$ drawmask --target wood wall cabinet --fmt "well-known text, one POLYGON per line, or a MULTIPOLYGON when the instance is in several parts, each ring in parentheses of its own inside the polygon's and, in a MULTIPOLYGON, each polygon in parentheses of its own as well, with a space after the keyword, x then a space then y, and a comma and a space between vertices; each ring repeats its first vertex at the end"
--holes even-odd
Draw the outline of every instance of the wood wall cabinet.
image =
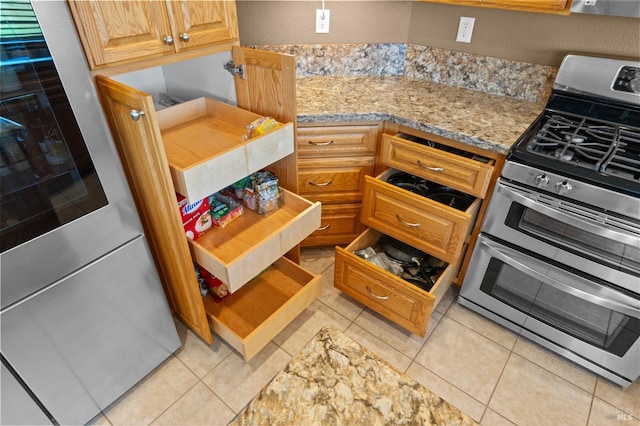
POLYGON ((292 182, 288 173, 282 175, 283 206, 266 217, 247 209, 243 215, 222 229, 212 229, 193 242, 185 236, 177 206, 176 191, 194 197, 215 192, 236 181, 236 173, 246 175, 265 167, 278 169, 280 163, 296 166, 294 134, 295 122, 295 83, 295 60, 293 56, 234 47, 233 60, 247 68, 247 79, 235 82, 240 108, 206 98, 198 98, 156 111, 151 96, 106 76, 98 75, 96 79, 98 90, 168 298, 175 314, 205 341, 212 343, 212 329, 249 360, 314 300, 320 294, 321 280, 284 255, 295 257, 295 247, 320 225, 321 205, 296 195, 297 178, 292 182), (228 284, 233 293, 217 303, 211 295, 201 296, 193 265, 194 260, 228 284), (270 133, 253 138, 246 138, 247 124, 268 113, 283 125, 270 133), (270 155, 253 155, 262 152, 270 155))
POLYGON ((358 124, 322 125, 299 125, 297 133, 297 151, 299 156, 298 165, 299 174, 298 183, 300 195, 310 200, 323 202, 323 211, 321 225, 312 235, 303 242, 303 246, 333 245, 350 243, 363 229, 359 219, 359 215, 364 187, 365 177, 374 173, 379 124, 359 123, 358 124))
POLYGON ((504 156, 440 137, 393 124, 386 124, 381 139, 379 162, 387 169, 376 177, 366 176, 360 220, 369 227, 345 248, 336 247, 334 286, 338 289, 406 329, 421 336, 425 335, 431 312, 452 283, 461 283, 471 253, 467 248, 472 247, 478 235, 492 185, 498 175, 504 156), (445 269, 435 278, 433 286, 427 291, 357 256, 354 252, 369 247, 375 248, 384 236, 397 239, 433 257, 434 261, 447 263, 445 269), (469 205, 463 211, 386 182, 389 177, 400 172, 410 174, 473 196, 469 205))
POLYGON ((94 70, 118 65, 129 64, 134 67, 142 65, 148 66, 152 63, 140 62, 155 60, 154 64, 169 60, 184 60, 186 55, 174 56, 179 54, 197 51, 207 48, 214 49, 228 49, 231 45, 238 44, 239 38, 235 0, 185 1, 167 1, 145 0, 126 1, 70 0, 69 4, 90 68, 94 70))
POLYGON ((503 9, 527 11, 530 12, 551 13, 568 15, 570 12, 571 0, 462 0, 458 1, 450 0, 418 0, 424 2, 471 6, 503 9))

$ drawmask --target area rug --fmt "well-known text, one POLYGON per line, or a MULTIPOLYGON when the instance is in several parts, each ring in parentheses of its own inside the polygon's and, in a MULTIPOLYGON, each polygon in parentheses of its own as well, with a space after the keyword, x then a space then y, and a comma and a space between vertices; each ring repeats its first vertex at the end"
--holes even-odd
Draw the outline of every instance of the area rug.
POLYGON ((258 394, 236 417, 230 424, 235 425, 413 425, 478 425, 474 420, 377 356, 335 328, 328 326, 320 330, 312 340, 258 394))

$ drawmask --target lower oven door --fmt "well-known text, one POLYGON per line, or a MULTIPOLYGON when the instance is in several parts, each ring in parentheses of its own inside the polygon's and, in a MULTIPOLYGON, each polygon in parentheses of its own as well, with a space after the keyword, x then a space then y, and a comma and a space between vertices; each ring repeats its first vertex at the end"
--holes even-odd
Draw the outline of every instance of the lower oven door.
POLYGON ((470 264, 468 273, 460 293, 460 303, 543 345, 621 385, 627 386, 640 375, 640 299, 638 295, 618 288, 610 283, 564 267, 557 263, 534 254, 521 251, 493 240, 484 235, 480 235, 470 264))
POLYGON ((640 293, 640 222, 635 218, 626 218, 587 207, 501 178, 497 184, 483 225, 482 232, 544 256, 602 279, 616 284, 634 293, 640 293))

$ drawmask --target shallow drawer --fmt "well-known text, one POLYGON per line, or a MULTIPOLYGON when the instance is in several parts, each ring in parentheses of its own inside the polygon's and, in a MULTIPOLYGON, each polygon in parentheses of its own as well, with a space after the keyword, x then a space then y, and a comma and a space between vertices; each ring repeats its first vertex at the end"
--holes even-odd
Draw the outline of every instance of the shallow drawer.
POLYGON ((288 191, 283 190, 283 207, 265 217, 245 207, 244 214, 230 223, 224 229, 212 229, 194 241, 188 240, 192 255, 195 261, 229 286, 230 291, 234 292, 312 233, 320 226, 321 204, 310 202, 288 191))
POLYGON ((156 113, 175 190, 184 196, 192 203, 212 194, 294 152, 294 143, 293 124, 287 123, 264 135, 247 139, 247 126, 261 116, 225 103, 206 98, 200 98, 161 110, 156 113))
POLYGON ((249 282, 237 292, 226 297, 218 304, 209 294, 204 299, 205 310, 211 326, 215 333, 241 353, 247 362, 262 349, 297 316, 319 296, 321 289, 321 276, 312 275, 298 265, 283 257, 249 282))
POLYGON ((327 160, 319 159, 299 159, 298 164, 298 182, 299 194, 312 200, 327 203, 359 202, 362 198, 362 193, 364 186, 364 177, 373 174, 374 166, 374 157, 354 158, 346 157, 327 160))
POLYGON ((310 127, 298 127, 297 134, 297 151, 300 156, 326 156, 349 155, 375 154, 377 138, 378 126, 372 125, 356 125, 354 126, 332 126, 310 127))
POLYGON ((360 217, 361 204, 347 204, 329 205, 323 204, 322 211, 321 225, 318 229, 301 243, 302 246, 314 246, 329 245, 346 244, 351 242, 363 231, 363 227, 360 222, 360 217))
POLYGON ((357 256, 352 252, 369 247, 375 247, 382 234, 374 229, 368 229, 346 248, 336 247, 334 286, 341 291, 402 327, 422 337, 425 335, 431 313, 451 284, 459 266, 451 264, 442 272, 429 292, 424 290, 357 256))
POLYGON ((493 171, 493 160, 484 159, 489 162, 475 160, 473 154, 469 159, 459 154, 445 151, 445 146, 436 146, 432 147, 398 137, 384 134, 381 148, 380 161, 387 166, 399 169, 404 171, 481 198, 485 196, 493 171))
POLYGON ((481 199, 477 197, 464 212, 385 182, 386 177, 398 171, 390 169, 377 178, 366 176, 365 181, 365 186, 361 216, 362 223, 387 234, 447 262, 453 262, 459 257, 466 239, 476 219, 481 203, 481 199))

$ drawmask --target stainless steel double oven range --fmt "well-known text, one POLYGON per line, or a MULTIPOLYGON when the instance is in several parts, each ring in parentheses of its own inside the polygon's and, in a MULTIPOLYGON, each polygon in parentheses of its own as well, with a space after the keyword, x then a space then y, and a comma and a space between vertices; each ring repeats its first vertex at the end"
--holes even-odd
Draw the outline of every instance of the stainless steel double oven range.
POLYGON ((570 55, 565 58, 558 72, 551 95, 543 112, 510 151, 493 193, 460 295, 460 303, 618 384, 626 387, 640 376, 640 62, 570 55))

